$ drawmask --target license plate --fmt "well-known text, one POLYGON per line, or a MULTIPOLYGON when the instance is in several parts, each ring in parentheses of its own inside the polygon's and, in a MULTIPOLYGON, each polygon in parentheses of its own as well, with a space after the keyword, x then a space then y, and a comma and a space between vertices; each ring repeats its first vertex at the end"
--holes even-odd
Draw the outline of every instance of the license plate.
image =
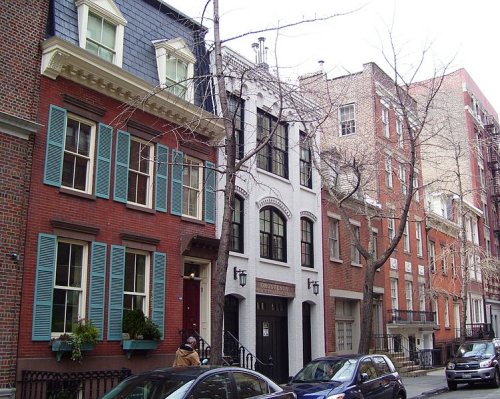
POLYGON ((466 379, 470 379, 471 378, 471 374, 464 374, 463 373, 462 378, 466 379))

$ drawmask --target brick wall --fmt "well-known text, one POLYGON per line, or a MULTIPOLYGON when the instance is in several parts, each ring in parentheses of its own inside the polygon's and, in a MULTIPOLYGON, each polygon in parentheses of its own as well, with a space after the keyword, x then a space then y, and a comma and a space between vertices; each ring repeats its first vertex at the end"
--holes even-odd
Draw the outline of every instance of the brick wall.
POLYGON ((35 3, 26 1, 0 1, 0 33, 2 37, 0 44, 0 234, 0 295, 2 302, 0 314, 0 391, 15 387, 15 381, 22 274, 24 266, 24 245, 29 185, 34 137, 29 135, 34 131, 25 131, 22 127, 14 133, 11 127, 20 123, 21 126, 33 126, 32 121, 36 120, 39 94, 40 66, 40 57, 39 44, 44 34, 48 11, 48 0, 41 0, 35 3))

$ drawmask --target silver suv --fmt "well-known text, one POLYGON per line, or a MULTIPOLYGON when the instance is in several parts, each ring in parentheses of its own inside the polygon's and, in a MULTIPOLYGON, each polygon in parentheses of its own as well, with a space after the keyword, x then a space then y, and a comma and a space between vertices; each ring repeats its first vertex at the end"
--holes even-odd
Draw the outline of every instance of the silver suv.
POLYGON ((452 391, 457 389, 457 384, 466 383, 487 382, 496 388, 500 387, 500 340, 494 339, 492 340, 483 340, 467 341, 460 346, 455 356, 447 362, 446 369, 446 375, 448 388, 452 391))

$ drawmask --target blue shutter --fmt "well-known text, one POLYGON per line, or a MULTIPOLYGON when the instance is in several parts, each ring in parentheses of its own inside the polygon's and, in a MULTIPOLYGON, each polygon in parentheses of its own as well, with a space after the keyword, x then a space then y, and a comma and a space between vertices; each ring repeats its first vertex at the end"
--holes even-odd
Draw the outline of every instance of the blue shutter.
POLYGON ((89 302, 87 319, 91 320, 95 326, 99 329, 99 339, 103 340, 104 316, 105 288, 106 272, 106 259, 107 247, 105 243, 92 242, 91 266, 89 292, 89 302))
POLYGON ((32 341, 50 341, 51 337, 52 309, 55 266, 57 239, 56 236, 40 233, 38 239, 38 250, 36 271, 34 300, 33 313, 32 336, 32 341))
POLYGON ((122 338, 123 299, 124 281, 125 257, 125 247, 113 245, 111 247, 110 272, 109 297, 108 322, 108 341, 123 339, 122 338))
POLYGON ((175 215, 182 215, 183 180, 183 168, 184 156, 183 152, 173 149, 172 152, 172 171, 171 194, 171 213, 175 215))
POLYGON ((155 209, 162 212, 167 212, 167 196, 168 174, 168 158, 169 148, 163 145, 158 144, 156 149, 157 153, 156 162, 155 191, 155 209))
POLYGON ((214 168, 216 166, 211 162, 205 160, 205 189, 204 214, 204 218, 207 223, 215 223, 215 217, 216 199, 215 195, 216 189, 215 185, 216 183, 216 172, 214 168))
POLYGON ((100 123, 98 131, 96 168, 95 189, 96 196, 102 198, 109 199, 110 176, 111 166, 112 142, 112 127, 100 123))
POLYGON ((165 285, 166 263, 167 258, 165 253, 155 252, 153 254, 153 271, 152 294, 152 321, 157 324, 161 332, 163 340, 164 335, 165 313, 165 285))
POLYGON ((129 164, 130 142, 130 135, 126 132, 118 130, 117 135, 115 163, 114 190, 114 200, 119 202, 126 203, 128 195, 128 174, 129 164))
POLYGON ((47 139, 45 165, 44 179, 44 183, 53 186, 60 187, 61 185, 64 150, 64 145, 66 125, 66 110, 51 104, 49 112, 49 117, 47 133, 47 139))

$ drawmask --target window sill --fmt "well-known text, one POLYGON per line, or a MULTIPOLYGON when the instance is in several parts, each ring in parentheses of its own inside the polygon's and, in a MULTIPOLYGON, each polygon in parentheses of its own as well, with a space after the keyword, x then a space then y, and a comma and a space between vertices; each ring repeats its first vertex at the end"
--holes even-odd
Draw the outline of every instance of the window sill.
POLYGON ((205 226, 207 224, 202 220, 201 220, 194 218, 183 215, 182 217, 181 215, 181 221, 188 222, 205 226))
POLYGON ((126 203, 126 208, 133 210, 140 211, 145 213, 154 214, 156 213, 156 211, 150 208, 144 207, 130 203, 126 203))
POLYGON ((90 200, 95 200, 96 198, 95 194, 90 194, 83 192, 75 190, 61 186, 58 191, 63 194, 66 194, 90 200))
POLYGON ((257 168, 258 173, 260 173, 264 175, 266 175, 273 178, 285 182, 283 183, 291 184, 289 178, 284 177, 265 170, 263 169, 257 168))
POLYGON ((248 256, 243 253, 239 252, 230 251, 230 256, 244 259, 248 259, 248 256))
POLYGON ((362 268, 363 266, 362 264, 358 263, 352 263, 351 261, 351 266, 356 267, 362 268))
POLYGON ((289 267, 289 265, 285 262, 269 259, 260 257, 260 261, 261 263, 265 263, 274 265, 278 266, 289 267))
POLYGON ((338 263, 342 264, 343 263, 342 259, 338 258, 334 258, 330 257, 329 260, 331 262, 338 263))
POLYGON ((317 193, 314 191, 312 187, 308 187, 306 186, 300 185, 300 189, 306 192, 316 195, 317 193))

